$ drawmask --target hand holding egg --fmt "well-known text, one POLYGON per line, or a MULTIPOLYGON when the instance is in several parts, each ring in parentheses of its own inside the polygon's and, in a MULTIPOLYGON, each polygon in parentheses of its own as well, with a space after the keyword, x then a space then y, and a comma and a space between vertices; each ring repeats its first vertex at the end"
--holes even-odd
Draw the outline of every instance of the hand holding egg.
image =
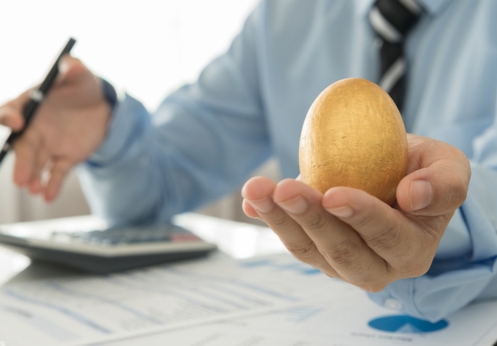
POLYGON ((393 281, 419 276, 429 270, 443 234, 453 214, 465 199, 469 184, 470 170, 467 158, 457 149, 446 143, 410 134, 406 135, 400 115, 388 95, 371 82, 359 79, 342 80, 324 90, 311 107, 303 128, 300 145, 300 164, 302 180, 286 179, 278 183, 264 177, 255 177, 249 180, 242 189, 244 211, 248 216, 261 219, 269 225, 292 254, 300 260, 313 266, 329 276, 338 278, 369 291, 380 291, 393 281))

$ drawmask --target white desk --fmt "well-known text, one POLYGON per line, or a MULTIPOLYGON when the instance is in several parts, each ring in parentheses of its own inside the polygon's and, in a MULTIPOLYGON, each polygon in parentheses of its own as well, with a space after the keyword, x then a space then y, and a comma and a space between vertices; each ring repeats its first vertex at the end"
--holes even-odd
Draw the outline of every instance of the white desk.
MULTIPOLYGON (((140 289, 147 288, 147 280, 153 280, 161 275, 166 278, 158 284, 150 281, 152 295, 166 283, 171 284, 162 294, 169 294, 167 299, 185 292, 171 288, 177 284, 166 280, 178 280, 179 285, 188 285, 185 291, 191 296, 181 298, 197 299, 196 292, 211 294, 222 304, 264 303, 268 308, 236 307, 234 313, 228 313, 216 319, 192 324, 174 324, 174 328, 165 329, 161 327, 117 340, 110 340, 90 345, 121 346, 143 345, 150 346, 231 346, 240 345, 263 346, 295 346, 300 345, 333 346, 400 346, 444 346, 491 346, 497 339, 497 302, 489 302, 472 305, 447 320, 447 325, 435 332, 413 333, 415 325, 405 324, 402 330, 391 331, 371 328, 370 323, 386 316, 398 322, 398 313, 375 305, 357 288, 328 278, 295 260, 286 251, 273 232, 266 228, 233 222, 195 214, 186 214, 178 217, 177 222, 207 240, 216 243, 222 252, 213 254, 205 261, 153 268, 116 277, 116 282, 133 286, 135 282, 141 282, 140 289), (219 292, 205 290, 201 287, 194 287, 201 282, 219 288, 219 292), (235 262, 226 255, 243 260, 235 262), (269 255, 265 257, 251 258, 258 255, 269 255), (209 282, 209 276, 215 279, 209 282)), ((133 305, 123 299, 124 289, 115 298, 102 278, 80 277, 71 270, 39 263, 32 263, 25 257, 0 248, 0 292, 12 290, 14 300, 27 292, 30 300, 9 306, 8 298, 0 294, 0 322, 2 319, 2 312, 23 314, 22 303, 38 304, 32 311, 41 305, 53 309, 60 299, 56 290, 46 291, 47 285, 58 286, 61 304, 69 291, 77 292, 81 303, 90 290, 83 291, 83 286, 96 282, 95 302, 109 304, 123 315, 130 312, 140 317, 157 316, 161 318, 176 301, 164 302, 146 316, 139 309, 147 304, 133 305), (36 302, 39 287, 42 298, 36 302), (47 292, 53 296, 45 300, 47 292)), ((65 222, 82 225, 100 220, 89 217, 55 220, 59 225, 65 222)), ((35 332, 36 323, 42 323, 44 328, 54 328, 53 321, 26 321, 35 332)), ((84 317, 74 315, 74 302, 70 315, 58 306, 56 313, 66 313, 67 319, 84 317)), ((4 324, 0 323, 0 346, 8 346, 1 337, 4 324)), ((68 342, 67 345, 87 345, 91 343, 68 342)), ((51 344, 37 343, 42 346, 52 346, 51 344)), ((113 312, 117 320, 122 316, 113 312)), ((61 339, 68 336, 58 333, 61 339)), ((62 341, 56 345, 66 345, 62 341)))

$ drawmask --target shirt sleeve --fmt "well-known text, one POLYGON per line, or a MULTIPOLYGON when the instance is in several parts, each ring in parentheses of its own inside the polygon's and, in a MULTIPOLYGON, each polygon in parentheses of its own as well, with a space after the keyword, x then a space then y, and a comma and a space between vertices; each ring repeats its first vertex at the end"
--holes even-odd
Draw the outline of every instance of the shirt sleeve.
POLYGON ((253 13, 247 20, 241 33, 235 38, 227 52, 211 62, 201 73, 196 83, 183 86, 166 98, 155 112, 151 114, 135 99, 129 95, 124 95, 115 107, 106 140, 95 154, 78 169, 79 177, 93 213, 108 219, 112 224, 127 223, 158 222, 166 220, 178 213, 194 209, 239 187, 254 169, 270 157, 271 151, 259 89, 256 41, 257 12, 253 13))
MULTIPOLYGON (((378 304, 388 307, 393 307, 411 315, 429 320, 436 321, 451 315, 471 302, 482 299, 497 298, 497 129, 495 118, 494 123, 473 141, 473 156, 471 160, 472 174, 467 198, 451 220, 442 239, 436 256, 428 273, 418 278, 400 280, 391 284, 381 292, 368 294, 378 304)), ((464 128, 459 135, 464 136, 464 128)))

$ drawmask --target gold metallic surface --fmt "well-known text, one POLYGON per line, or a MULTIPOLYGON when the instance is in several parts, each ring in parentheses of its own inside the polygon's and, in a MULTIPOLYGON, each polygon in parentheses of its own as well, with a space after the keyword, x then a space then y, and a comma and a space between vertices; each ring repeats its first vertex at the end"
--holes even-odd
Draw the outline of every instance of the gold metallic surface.
POLYGON ((390 96, 377 85, 367 80, 356 78, 350 78, 335 82, 320 93, 311 106, 304 122, 300 140, 299 155, 300 172, 303 181, 323 193, 333 186, 346 186, 361 189, 380 199, 390 205, 394 203, 397 185, 406 174, 408 157, 406 132, 400 113, 390 96))

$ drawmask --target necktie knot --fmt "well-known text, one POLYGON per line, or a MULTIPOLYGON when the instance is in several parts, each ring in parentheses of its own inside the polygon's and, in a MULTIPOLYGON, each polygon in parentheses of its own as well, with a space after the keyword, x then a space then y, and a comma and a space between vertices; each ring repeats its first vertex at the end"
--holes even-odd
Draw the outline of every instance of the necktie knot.
POLYGON ((379 85, 388 92, 397 105, 401 111, 406 87, 406 63, 404 57, 404 40, 408 33, 416 24, 422 12, 422 9, 415 0, 376 0, 369 14, 369 18, 372 26, 379 38, 382 44, 380 49, 381 65, 381 77, 379 85))
POLYGON ((418 20, 423 9, 417 4, 416 0, 377 0, 372 8, 370 12, 370 21, 375 31, 383 40, 391 42, 400 42, 414 26, 418 20))

